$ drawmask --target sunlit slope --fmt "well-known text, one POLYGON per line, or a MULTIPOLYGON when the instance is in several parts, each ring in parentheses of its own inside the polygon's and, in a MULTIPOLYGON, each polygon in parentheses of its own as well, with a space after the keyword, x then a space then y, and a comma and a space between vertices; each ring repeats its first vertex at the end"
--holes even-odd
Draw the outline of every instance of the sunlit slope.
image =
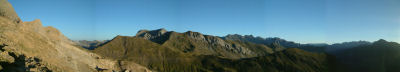
MULTIPOLYGON (((46 27, 43 27, 40 20, 36 20, 29 22, 21 22, 10 4, 5 0, 0 0, 0 44, 5 46, 1 48, 5 50, 0 52, 2 57, 11 57, 7 55, 12 55, 16 54, 19 58, 37 58, 43 66, 47 67, 50 71, 61 72, 59 71, 70 72, 89 72, 96 71, 96 67, 98 67, 110 70, 117 70, 121 69, 117 65, 117 61, 105 59, 99 59, 100 56, 96 54, 81 48, 75 46, 72 41, 71 41, 55 28, 50 26, 46 27)), ((26 65, 26 66, 22 65, 19 70, 26 71, 34 71, 29 69, 33 67, 26 65)), ((138 65, 134 68, 132 67, 132 69, 143 71, 147 69, 138 65)), ((6 68, 13 63, 6 64, 1 63, 1 66, 6 68)), ((31 62, 30 61, 21 59, 22 64, 31 62)))
POLYGON ((346 49, 338 51, 334 54, 338 58, 339 62, 345 64, 344 66, 348 69, 345 69, 350 72, 358 71, 367 72, 399 72, 400 70, 400 44, 399 44, 395 42, 390 42, 381 39, 372 43, 371 45, 366 45, 360 46, 353 48, 346 49))
POLYGON ((174 32, 170 32, 159 30, 152 34, 152 36, 148 35, 131 37, 129 36, 118 36, 101 46, 92 51, 106 58, 128 63, 133 62, 140 64, 147 67, 152 70, 164 72, 180 72, 184 71, 188 72, 207 71, 239 71, 239 72, 256 70, 263 71, 288 71, 311 72, 327 71, 330 70, 328 66, 331 62, 327 59, 333 58, 323 53, 312 53, 294 48, 290 48, 285 50, 274 52, 268 47, 264 45, 245 42, 225 40, 219 40, 227 44, 220 46, 218 42, 219 38, 218 37, 210 36, 199 37, 200 33, 194 35, 190 32, 180 33, 174 32), (239 46, 248 50, 254 53, 254 55, 247 55, 240 52, 235 52, 235 50, 227 50, 228 46, 233 46, 231 45, 239 46))

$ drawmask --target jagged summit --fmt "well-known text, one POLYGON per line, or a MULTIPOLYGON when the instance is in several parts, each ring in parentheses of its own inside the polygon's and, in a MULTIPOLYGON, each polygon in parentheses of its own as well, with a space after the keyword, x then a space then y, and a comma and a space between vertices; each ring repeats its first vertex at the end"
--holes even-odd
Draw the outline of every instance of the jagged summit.
POLYGON ((18 16, 16 12, 15 13, 14 9, 10 3, 6 0, 0 0, 0 16, 2 16, 14 21, 14 22, 19 23, 21 22, 21 20, 18 16))
POLYGON ((150 30, 142 30, 138 31, 138 34, 137 32, 136 37, 144 38, 145 39, 150 40, 159 44, 161 44, 165 42, 169 37, 169 34, 172 32, 168 32, 166 29, 162 28, 160 29, 154 30, 148 31, 150 30))
POLYGON ((166 33, 167 32, 168 32, 166 29, 162 28, 161 29, 153 30, 150 31, 145 29, 143 30, 139 30, 136 35, 137 36, 143 36, 145 34, 157 35, 161 35, 166 33))

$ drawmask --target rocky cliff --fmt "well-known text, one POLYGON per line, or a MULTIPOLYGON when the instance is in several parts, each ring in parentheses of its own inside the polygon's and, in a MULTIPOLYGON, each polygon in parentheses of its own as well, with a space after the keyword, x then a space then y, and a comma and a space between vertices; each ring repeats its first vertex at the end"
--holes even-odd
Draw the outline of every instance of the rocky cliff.
MULTIPOLYGON (((81 48, 75 46, 73 42, 63 35, 63 34, 53 27, 43 27, 40 20, 36 20, 29 22, 21 22, 10 4, 5 0, 0 0, 0 44, 3 45, 0 58, 0 64, 4 71, 10 70, 13 71, 17 70, 24 71, 36 71, 33 66, 37 64, 49 71, 62 72, 60 71, 71 72, 91 72, 99 70, 113 70, 117 71, 122 69, 118 64, 118 61, 106 59, 102 59, 102 57, 96 54, 81 48), (33 60, 39 60, 37 61, 31 61, 33 60), (33 65, 29 64, 33 63, 33 65)), ((125 70, 131 70, 146 71, 147 69, 139 65, 133 64, 129 65, 130 69, 125 70)))

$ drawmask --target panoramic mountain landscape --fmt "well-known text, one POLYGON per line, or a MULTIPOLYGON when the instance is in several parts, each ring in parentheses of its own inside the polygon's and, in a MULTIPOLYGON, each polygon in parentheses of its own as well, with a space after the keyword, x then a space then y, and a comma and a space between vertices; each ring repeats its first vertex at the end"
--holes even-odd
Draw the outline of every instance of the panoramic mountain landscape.
MULTIPOLYGON (((180 30, 161 27, 161 28, 152 29, 143 28, 137 31, 131 30, 127 30, 130 35, 118 34, 109 39, 95 39, 91 40, 79 39, 70 39, 69 34, 59 30, 55 27, 43 25, 45 22, 38 19, 31 21, 25 21, 23 17, 18 15, 18 10, 6 0, 0 0, 0 72, 400 72, 400 44, 394 40, 387 40, 379 38, 375 40, 359 40, 336 42, 310 42, 308 43, 276 37, 266 37, 250 34, 236 33, 232 33, 220 35, 202 31, 180 30)), ((99 34, 94 34, 95 36, 89 38, 95 38, 99 34)), ((340 37, 332 37, 332 39, 339 39, 340 37)), ((78 34, 83 37, 86 34, 78 34)), ((298 38, 305 38, 299 35, 298 38)), ((102 34, 108 32, 98 32, 102 34)), ((224 29, 219 30, 224 31, 224 29)))

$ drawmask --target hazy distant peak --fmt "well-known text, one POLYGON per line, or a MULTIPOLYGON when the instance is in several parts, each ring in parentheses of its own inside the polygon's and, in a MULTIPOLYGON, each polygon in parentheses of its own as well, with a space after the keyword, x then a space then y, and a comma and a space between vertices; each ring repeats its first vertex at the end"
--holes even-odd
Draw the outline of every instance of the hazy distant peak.
POLYGON ((382 42, 389 42, 383 39, 380 39, 376 41, 377 43, 382 42))
POLYGON ((198 32, 188 31, 184 33, 190 36, 195 36, 204 35, 198 32))
MULTIPOLYGON (((87 49, 92 50, 98 46, 103 44, 107 42, 109 40, 91 40, 93 41, 85 40, 77 40, 73 42, 78 43, 76 44, 82 47, 87 49)), ((121 36, 116 36, 119 37, 121 36)))
POLYGON ((371 44, 378 45, 382 45, 390 43, 390 42, 387 41, 383 39, 380 39, 376 41, 371 44))

